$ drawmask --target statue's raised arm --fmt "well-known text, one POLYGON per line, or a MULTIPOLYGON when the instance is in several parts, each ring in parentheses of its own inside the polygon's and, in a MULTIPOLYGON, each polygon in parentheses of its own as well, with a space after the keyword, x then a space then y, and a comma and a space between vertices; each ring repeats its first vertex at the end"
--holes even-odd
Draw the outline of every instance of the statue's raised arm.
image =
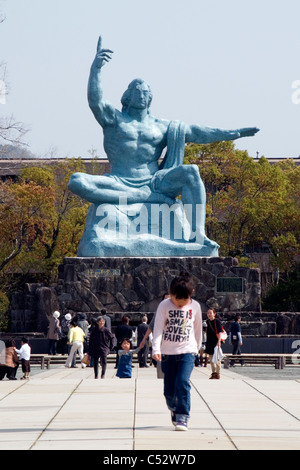
POLYGON ((212 128, 204 126, 191 125, 186 127, 185 141, 200 144, 206 144, 214 142, 233 140, 240 138, 251 136, 254 136, 259 130, 258 128, 254 127, 235 129, 237 130, 225 130, 216 128, 212 128))
POLYGON ((91 67, 90 75, 88 85, 88 99, 89 105, 95 117, 99 124, 103 127, 106 125, 113 123, 115 115, 115 110, 113 106, 103 100, 103 93, 101 81, 101 70, 104 65, 111 59, 111 54, 114 52, 109 49, 102 49, 102 40, 101 35, 98 40, 97 49, 96 55, 91 67))

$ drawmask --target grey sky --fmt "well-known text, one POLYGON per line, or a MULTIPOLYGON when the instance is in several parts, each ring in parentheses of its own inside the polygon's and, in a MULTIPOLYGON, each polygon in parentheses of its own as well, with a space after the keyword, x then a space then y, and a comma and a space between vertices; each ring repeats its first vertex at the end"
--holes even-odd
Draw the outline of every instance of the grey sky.
POLYGON ((0 113, 14 116, 32 128, 27 137, 32 152, 44 156, 51 147, 56 147, 58 156, 88 156, 88 149, 95 148, 99 156, 104 156, 101 128, 96 122, 87 104, 86 91, 89 69, 94 56, 99 34, 103 36, 103 46, 115 50, 112 61, 103 69, 103 83, 105 98, 120 110, 120 97, 133 78, 141 77, 150 83, 153 93, 152 114, 161 118, 181 120, 188 123, 230 129, 257 125, 262 130, 255 137, 239 140, 236 145, 239 149, 247 149, 252 157, 258 152, 267 156, 300 156, 300 140, 299 136, 300 110, 292 84, 300 78, 300 0, 253 0, 249 2, 238 0, 152 0, 148 2, 140 0, 0 0, 0 7, 7 19, 0 25, 0 62, 6 62, 9 91, 5 104, 0 104, 0 113))

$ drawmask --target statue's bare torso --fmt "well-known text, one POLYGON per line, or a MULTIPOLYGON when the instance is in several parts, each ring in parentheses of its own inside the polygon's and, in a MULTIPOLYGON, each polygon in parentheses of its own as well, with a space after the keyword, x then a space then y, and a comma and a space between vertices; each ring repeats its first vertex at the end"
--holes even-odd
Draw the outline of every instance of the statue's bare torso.
POLYGON ((111 165, 111 173, 128 178, 144 178, 154 175, 158 168, 158 161, 166 145, 166 137, 169 122, 163 120, 159 120, 149 115, 148 114, 142 122, 137 121, 126 114, 116 111, 113 125, 103 126, 104 140, 104 147, 111 165))

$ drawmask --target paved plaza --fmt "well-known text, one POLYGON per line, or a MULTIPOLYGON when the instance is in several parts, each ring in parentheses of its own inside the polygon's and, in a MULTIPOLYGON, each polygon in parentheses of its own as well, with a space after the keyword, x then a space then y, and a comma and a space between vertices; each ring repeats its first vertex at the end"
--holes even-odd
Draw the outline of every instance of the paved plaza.
POLYGON ((30 380, 9 381, 5 379, 0 383, 0 450, 110 450, 114 451, 163 450, 178 451, 215 450, 300 449, 300 366, 280 371, 271 367, 238 367, 227 370, 222 369, 221 380, 209 380, 210 368, 195 368, 191 376, 192 392, 192 409, 188 432, 175 432, 163 396, 163 380, 156 378, 156 368, 139 369, 136 363, 132 379, 120 379, 115 376, 114 363, 109 363, 105 380, 95 380, 92 368, 67 369, 63 366, 52 367, 47 371, 32 367, 33 373, 30 380))

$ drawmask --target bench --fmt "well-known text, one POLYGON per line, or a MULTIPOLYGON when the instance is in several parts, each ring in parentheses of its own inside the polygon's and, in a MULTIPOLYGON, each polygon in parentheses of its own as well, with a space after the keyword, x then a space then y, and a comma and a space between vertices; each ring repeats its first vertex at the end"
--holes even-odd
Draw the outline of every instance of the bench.
MULTIPOLYGON (((68 355, 63 355, 59 354, 55 355, 41 354, 31 354, 30 363, 33 364, 41 364, 41 369, 47 368, 48 369, 50 368, 50 364, 59 364, 64 365, 67 359, 68 355)), ((108 355, 107 359, 107 363, 114 363, 116 359, 116 353, 117 352, 113 351, 108 355)), ((80 359, 78 355, 76 355, 76 364, 80 363, 80 359)), ((133 362, 137 362, 136 354, 133 358, 133 362)))
POLYGON ((50 357, 46 354, 31 354, 30 359, 30 364, 41 364, 41 369, 45 369, 44 368, 46 364, 47 369, 49 369, 50 363, 50 357))
MULTIPOLYGON (((68 355, 64 355, 56 354, 58 355, 38 354, 31 354, 30 361, 31 364, 41 364, 41 369, 47 368, 48 369, 50 368, 50 364, 63 364, 66 362, 68 355)), ((77 355, 76 361, 78 362, 79 361, 79 357, 77 355)))
POLYGON ((288 361, 290 363, 295 363, 293 360, 294 354, 270 354, 255 353, 251 354, 241 354, 239 355, 225 354, 223 360, 225 370, 230 367, 230 363, 233 359, 236 362, 240 362, 242 359, 244 363, 251 364, 271 364, 275 366, 275 369, 283 369, 288 361))

